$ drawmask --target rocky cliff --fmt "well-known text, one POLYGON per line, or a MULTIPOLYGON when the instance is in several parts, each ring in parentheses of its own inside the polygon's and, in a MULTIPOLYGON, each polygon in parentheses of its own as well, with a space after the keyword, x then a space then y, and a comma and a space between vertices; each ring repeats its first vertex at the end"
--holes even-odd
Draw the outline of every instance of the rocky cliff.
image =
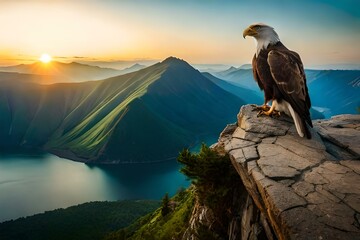
MULTIPOLYGON (((238 115, 237 123, 228 125, 221 134, 218 142, 211 147, 221 154, 229 154, 232 163, 241 178, 240 185, 244 184, 244 191, 235 195, 234 202, 237 210, 234 214, 228 232, 229 239, 360 239, 360 115, 339 115, 328 120, 314 121, 311 140, 299 137, 291 119, 285 116, 279 118, 257 117, 252 105, 247 105, 242 107, 238 115)), ((210 229, 215 217, 205 206, 199 206, 194 209, 189 232, 200 226, 206 225, 210 229)), ((195 235, 185 234, 185 239, 196 239, 195 235)))

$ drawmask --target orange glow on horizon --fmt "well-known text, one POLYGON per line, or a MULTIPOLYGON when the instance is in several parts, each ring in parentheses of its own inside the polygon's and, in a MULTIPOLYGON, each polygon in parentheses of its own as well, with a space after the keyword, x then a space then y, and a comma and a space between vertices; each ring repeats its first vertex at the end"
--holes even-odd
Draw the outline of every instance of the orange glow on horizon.
POLYGON ((46 64, 52 61, 52 58, 49 54, 45 53, 44 54, 43 53, 39 59, 41 62, 46 64))
POLYGON ((306 3, 284 4, 280 7, 275 4, 266 4, 262 7, 241 1, 230 1, 226 3, 219 1, 195 1, 184 4, 179 1, 144 1, 92 1, 84 5, 84 1, 45 1, 29 0, 27 1, 2 1, 0 11, 0 24, 4 33, 0 39, 0 67, 41 61, 44 66, 51 61, 39 58, 40 53, 47 51, 52 53, 52 66, 54 61, 67 62, 106 61, 123 61, 141 59, 153 59, 162 60, 170 56, 181 58, 191 63, 240 65, 250 63, 256 48, 251 40, 242 38, 242 31, 251 23, 261 21, 269 24, 275 28, 284 44, 289 48, 298 52, 306 64, 348 63, 355 64, 360 63, 359 46, 360 32, 353 30, 359 28, 359 17, 343 10, 353 8, 344 4, 344 9, 335 7, 323 8, 321 4, 306 3), (257 15, 249 14, 255 7, 257 8, 257 15), (270 7, 275 14, 267 14, 270 7), (211 18, 208 16, 225 16, 211 18), (284 17, 290 21, 283 21, 284 17))

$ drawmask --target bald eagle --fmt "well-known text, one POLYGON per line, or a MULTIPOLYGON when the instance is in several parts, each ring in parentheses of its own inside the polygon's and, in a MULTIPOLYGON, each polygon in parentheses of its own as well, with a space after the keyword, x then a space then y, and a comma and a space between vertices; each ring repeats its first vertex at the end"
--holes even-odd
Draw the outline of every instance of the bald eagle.
POLYGON ((306 83, 306 78, 302 62, 299 55, 295 52, 290 50, 283 45, 280 40, 278 35, 271 26, 263 24, 253 24, 244 30, 243 37, 250 36, 254 37, 257 42, 257 49, 252 61, 253 75, 261 90, 264 90, 265 100, 264 105, 258 108, 261 110, 258 115, 265 115, 270 116, 283 112, 293 118, 299 136, 304 137, 311 138, 311 134, 306 124, 312 127, 312 124, 309 111, 311 104, 306 83), (267 105, 269 101, 273 101, 271 107, 267 105))

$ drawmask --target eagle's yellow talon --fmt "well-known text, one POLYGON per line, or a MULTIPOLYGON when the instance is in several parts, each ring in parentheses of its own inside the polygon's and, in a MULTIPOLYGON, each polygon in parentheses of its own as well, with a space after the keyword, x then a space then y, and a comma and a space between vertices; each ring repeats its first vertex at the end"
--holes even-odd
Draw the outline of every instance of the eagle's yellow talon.
POLYGON ((271 107, 266 104, 265 104, 261 106, 254 106, 254 109, 251 111, 258 111, 256 110, 264 111, 268 111, 270 108, 271 107))
POLYGON ((280 117, 281 115, 282 114, 278 111, 273 109, 274 108, 269 108, 271 109, 267 111, 262 110, 258 112, 257 117, 259 117, 263 115, 269 116, 272 117, 280 117))

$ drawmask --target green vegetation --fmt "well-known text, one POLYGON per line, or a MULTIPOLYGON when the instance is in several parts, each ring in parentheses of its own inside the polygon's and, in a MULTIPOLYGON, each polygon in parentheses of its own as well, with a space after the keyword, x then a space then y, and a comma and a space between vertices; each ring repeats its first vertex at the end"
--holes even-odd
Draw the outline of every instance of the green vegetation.
POLYGON ((181 239, 185 232, 189 226, 189 221, 193 212, 195 205, 203 205, 212 210, 215 217, 214 221, 211 226, 206 226, 199 224, 193 233, 198 239, 228 239, 227 232, 230 221, 236 211, 239 203, 235 206, 233 202, 234 196, 237 192, 241 191, 243 187, 240 183, 239 177, 232 165, 228 155, 221 156, 203 144, 200 151, 197 155, 192 153, 187 149, 183 150, 177 160, 183 164, 182 172, 192 180, 192 185, 189 189, 181 191, 169 200, 166 193, 163 199, 162 206, 152 213, 140 219, 130 226, 107 235, 106 240, 140 240, 144 239, 149 240, 155 240, 181 239))
POLYGON ((183 150, 177 160, 185 166, 180 170, 192 180, 192 183, 196 189, 196 193, 197 201, 202 205, 204 205, 211 209, 216 217, 216 221, 208 232, 200 228, 202 234, 214 236, 214 239, 218 239, 215 236, 220 236, 227 239, 228 222, 229 223, 234 211, 233 200, 233 195, 243 187, 240 183, 241 181, 238 174, 231 163, 228 155, 222 156, 205 145, 203 143, 199 154, 193 154, 187 149, 183 150))
POLYGON ((79 240, 102 239, 108 233, 117 229, 126 227, 138 218, 158 208, 160 204, 159 201, 127 201, 105 202, 93 202, 58 210, 51 211, 25 218, 21 218, 14 221, 8 221, 0 224, 0 240, 20 240, 24 239, 29 240, 57 240, 70 239, 79 240))
POLYGON ((194 204, 194 188, 190 188, 187 190, 181 191, 172 198, 171 197, 170 202, 174 208, 171 208, 169 213, 165 216, 162 215, 162 207, 157 209, 156 211, 138 220, 128 228, 121 229, 108 235, 105 239, 108 240, 120 240, 124 239, 131 240, 158 240, 179 239, 183 234, 187 228, 194 204))
POLYGON ((168 193, 166 193, 162 200, 162 204, 161 211, 163 217, 165 217, 170 211, 170 209, 169 202, 170 204, 169 197, 168 193))
MULTIPOLYGON (((116 123, 120 121, 128 110, 128 105, 134 100, 145 94, 149 85, 159 79, 165 68, 159 65, 157 66, 153 66, 150 73, 142 74, 136 73, 118 77, 115 77, 103 82, 99 82, 99 86, 87 96, 90 100, 95 97, 102 99, 101 103, 94 106, 81 120, 75 127, 65 133, 59 138, 57 138, 47 144, 47 147, 61 147, 72 151, 83 157, 92 156, 97 156, 100 150, 107 141, 115 127, 116 123)), ((74 115, 72 112, 70 116, 74 115)))

